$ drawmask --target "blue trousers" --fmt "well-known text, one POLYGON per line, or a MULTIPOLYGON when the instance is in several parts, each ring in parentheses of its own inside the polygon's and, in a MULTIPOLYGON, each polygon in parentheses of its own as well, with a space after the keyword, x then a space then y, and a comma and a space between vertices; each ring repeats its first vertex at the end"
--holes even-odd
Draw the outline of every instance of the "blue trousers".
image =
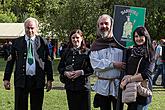
POLYGON ((162 75, 162 80, 161 85, 165 85, 165 79, 164 81, 165 77, 165 73, 163 73, 163 64, 159 64, 161 65, 157 65, 157 69, 158 69, 156 73, 153 78, 153 84, 154 86, 159 75, 162 75))
POLYGON ((128 106, 127 110, 148 110, 148 104, 146 105, 140 105, 135 102, 131 103, 129 103, 128 106))

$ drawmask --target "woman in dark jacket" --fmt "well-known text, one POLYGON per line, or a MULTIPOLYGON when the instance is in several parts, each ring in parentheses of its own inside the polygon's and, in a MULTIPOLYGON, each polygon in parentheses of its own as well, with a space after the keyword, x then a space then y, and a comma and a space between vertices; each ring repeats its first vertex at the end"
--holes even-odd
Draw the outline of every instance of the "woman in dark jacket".
MULTIPOLYGON (((127 65, 126 74, 122 80, 120 87, 123 88, 130 82, 139 82, 147 79, 149 81, 148 86, 151 91, 152 89, 152 80, 151 76, 154 66, 154 50, 151 43, 150 36, 148 32, 145 27, 137 27, 133 33, 133 40, 135 44, 135 46, 127 51, 127 65), (138 74, 135 74, 136 72, 137 67, 140 60, 141 58, 140 66, 139 64, 138 74)), ((128 107, 127 110, 148 110, 148 104, 151 103, 151 99, 152 97, 151 95, 146 97, 142 96, 138 94, 136 100, 136 102, 128 103, 128 107)))
POLYGON ((61 58, 60 62, 58 66, 58 70, 60 74, 60 79, 65 85, 69 110, 90 110, 90 86, 89 77, 93 72, 93 70, 90 63, 89 56, 89 50, 90 49, 86 48, 85 42, 83 36, 83 34, 81 30, 77 29, 78 30, 74 30, 70 33, 68 46, 65 50, 61 58))

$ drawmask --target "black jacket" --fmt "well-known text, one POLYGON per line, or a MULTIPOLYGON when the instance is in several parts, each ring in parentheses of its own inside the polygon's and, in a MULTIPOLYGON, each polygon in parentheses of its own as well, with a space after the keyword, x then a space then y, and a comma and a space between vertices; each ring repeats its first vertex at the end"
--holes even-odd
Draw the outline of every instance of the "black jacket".
POLYGON ((65 79, 64 84, 65 82, 65 87, 66 89, 75 91, 82 90, 89 90, 90 88, 90 84, 88 76, 90 76, 93 72, 93 70, 90 63, 89 55, 89 51, 87 49, 85 53, 80 54, 79 51, 75 51, 72 49, 66 49, 62 56, 62 57, 58 66, 58 70, 61 75, 63 75, 66 70, 67 72, 69 68, 67 67, 72 67, 69 69, 76 70, 82 70, 84 71, 84 75, 82 75, 77 78, 73 80, 69 79, 65 76, 64 77, 65 79))
MULTIPOLYGON (((10 80, 14 65, 15 63, 14 79, 14 83, 15 87, 25 87, 25 83, 26 69, 27 49, 27 44, 25 39, 25 35, 14 40, 12 44, 12 47, 10 56, 8 58, 6 66, 4 75, 4 79, 2 80, 10 80)), ((45 75, 47 75, 47 80, 52 80, 53 82, 53 74, 51 62, 48 48, 47 43, 42 37, 38 36, 36 36, 35 40, 34 44, 35 42, 36 47, 36 51, 38 55, 38 59, 41 59, 37 61, 35 57, 36 67, 36 87, 39 88, 43 88, 45 85, 45 75), (40 63, 45 64, 41 67, 40 63)))
MULTIPOLYGON (((152 89, 152 77, 151 77, 153 69, 154 62, 149 62, 148 58, 143 57, 141 62, 140 63, 138 71, 138 73, 141 73, 143 80, 148 79, 149 83, 148 82, 148 87, 149 87, 151 91, 152 89)), ((141 56, 137 57, 134 57, 131 53, 132 49, 128 49, 127 52, 127 60, 126 71, 126 75, 134 75, 136 72, 137 66, 140 60, 141 56)), ((136 102, 141 105, 145 105, 151 103, 151 100, 152 96, 145 97, 138 95, 136 99, 136 102)))

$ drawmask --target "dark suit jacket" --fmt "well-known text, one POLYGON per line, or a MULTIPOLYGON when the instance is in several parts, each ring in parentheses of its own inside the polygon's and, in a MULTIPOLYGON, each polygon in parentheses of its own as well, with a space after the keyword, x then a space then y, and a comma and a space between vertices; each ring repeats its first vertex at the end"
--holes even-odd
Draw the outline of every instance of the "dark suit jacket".
MULTIPOLYGON (((8 58, 4 75, 4 79, 2 80, 10 80, 14 65, 15 63, 14 79, 14 83, 15 87, 25 87, 25 83, 26 69, 27 49, 27 44, 25 39, 25 35, 14 40, 12 44, 12 47, 10 56, 8 58)), ((36 66, 36 87, 39 88, 43 88, 45 85, 45 75, 47 75, 47 80, 52 80, 53 82, 53 74, 51 61, 47 44, 46 40, 45 40, 41 37, 40 36, 36 36, 34 44, 36 48, 36 54, 39 54, 37 55, 35 55, 36 66), (38 56, 38 58, 36 58, 36 56, 38 56)))

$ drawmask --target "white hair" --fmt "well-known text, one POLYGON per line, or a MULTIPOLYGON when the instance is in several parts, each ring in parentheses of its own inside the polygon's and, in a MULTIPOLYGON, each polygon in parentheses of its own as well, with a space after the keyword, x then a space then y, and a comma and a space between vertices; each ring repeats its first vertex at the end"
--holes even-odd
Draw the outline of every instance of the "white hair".
POLYGON ((39 23, 37 19, 35 18, 30 17, 28 18, 24 21, 24 26, 25 26, 27 22, 32 21, 34 21, 36 25, 37 29, 38 28, 39 23))

